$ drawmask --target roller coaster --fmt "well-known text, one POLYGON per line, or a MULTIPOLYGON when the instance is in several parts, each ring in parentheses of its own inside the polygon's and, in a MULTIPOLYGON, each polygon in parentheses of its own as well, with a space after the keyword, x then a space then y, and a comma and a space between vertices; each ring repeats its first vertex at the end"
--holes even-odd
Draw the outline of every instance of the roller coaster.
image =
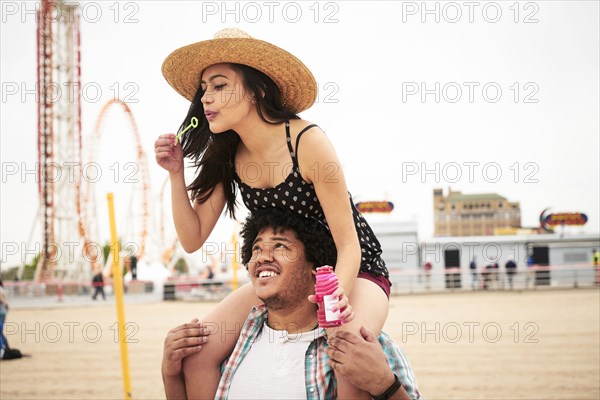
POLYGON ((98 152, 104 122, 111 109, 116 108, 122 110, 128 119, 129 129, 136 143, 134 159, 137 165, 136 178, 131 187, 137 203, 135 207, 142 214, 134 224, 126 219, 125 240, 137 244, 135 255, 139 260, 145 256, 149 229, 149 198, 150 188, 146 154, 142 146, 138 127, 132 112, 128 105, 122 101, 112 99, 103 106, 97 118, 92 134, 83 139, 81 119, 81 62, 80 17, 77 3, 67 3, 60 1, 42 0, 37 14, 38 136, 38 175, 40 203, 39 215, 42 231, 42 244, 40 257, 36 268, 35 279, 40 282, 62 279, 76 280, 87 279, 102 257, 101 238, 99 233, 95 184, 91 179, 82 179, 85 167, 94 164, 98 165, 98 152), (74 257, 64 257, 64 246, 72 243, 83 244, 82 249, 73 253, 74 257), (69 96, 56 95, 56 88, 67 88, 69 96))

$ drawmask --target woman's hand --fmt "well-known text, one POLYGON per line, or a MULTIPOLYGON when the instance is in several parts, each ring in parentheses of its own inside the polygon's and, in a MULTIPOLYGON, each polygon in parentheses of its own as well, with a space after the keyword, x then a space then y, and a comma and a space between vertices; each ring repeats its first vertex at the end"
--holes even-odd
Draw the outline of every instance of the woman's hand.
POLYGON ((156 162, 164 169, 173 174, 181 172, 183 169, 183 151, 180 143, 175 144, 175 134, 163 134, 156 140, 154 145, 156 162))
MULTIPOLYGON (((338 305, 333 307, 332 312, 340 310, 340 319, 345 323, 349 322, 353 320, 355 316, 351 305, 349 304, 348 297, 345 295, 344 290, 341 286, 339 286, 331 295, 339 298, 338 305)), ((316 295, 309 295, 308 300, 313 303, 318 303, 316 295)))
POLYGON ((198 319, 194 319, 189 323, 180 325, 168 332, 164 342, 162 366, 162 373, 164 377, 174 377, 180 375, 182 368, 182 360, 189 355, 199 352, 204 344, 208 341, 209 330, 200 323, 198 319))

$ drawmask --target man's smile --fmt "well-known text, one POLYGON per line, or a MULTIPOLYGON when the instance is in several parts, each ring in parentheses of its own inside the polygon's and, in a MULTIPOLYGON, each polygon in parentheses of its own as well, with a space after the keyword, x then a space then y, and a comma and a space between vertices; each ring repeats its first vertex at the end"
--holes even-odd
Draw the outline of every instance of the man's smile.
POLYGON ((254 275, 258 282, 264 282, 268 280, 280 276, 280 270, 273 265, 267 264, 266 265, 262 265, 257 268, 254 275))

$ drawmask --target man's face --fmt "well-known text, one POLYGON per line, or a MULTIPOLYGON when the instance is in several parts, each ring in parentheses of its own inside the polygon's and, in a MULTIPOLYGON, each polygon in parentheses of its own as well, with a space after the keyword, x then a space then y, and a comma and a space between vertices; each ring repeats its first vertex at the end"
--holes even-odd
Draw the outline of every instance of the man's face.
POLYGON ((307 301, 307 295, 314 293, 314 277, 311 263, 306 262, 303 243, 299 241, 293 230, 287 230, 276 232, 270 227, 266 227, 259 232, 253 243, 253 249, 252 256, 248 264, 248 273, 258 297, 271 309, 278 309, 298 305, 307 301))

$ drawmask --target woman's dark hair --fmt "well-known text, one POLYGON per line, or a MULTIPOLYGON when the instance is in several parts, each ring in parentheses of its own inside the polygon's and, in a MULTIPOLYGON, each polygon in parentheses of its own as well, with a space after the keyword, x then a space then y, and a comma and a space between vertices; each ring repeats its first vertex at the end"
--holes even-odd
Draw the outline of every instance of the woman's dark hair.
MULTIPOLYGON (((191 196, 192 200, 201 203, 205 202, 212 194, 216 185, 222 182, 226 200, 226 210, 232 218, 235 218, 236 192, 236 185, 234 181, 234 159, 236 150, 240 140, 238 134, 232 130, 216 134, 210 132, 201 99, 205 91, 199 86, 185 119, 179 129, 183 129, 189 124, 192 117, 196 117, 198 121, 198 126, 189 130, 183 137, 182 142, 183 155, 190 158, 198 173, 195 180, 186 188, 192 192, 191 196)), ((256 109, 261 119, 270 124, 276 124, 284 122, 290 119, 299 119, 297 115, 290 111, 285 109, 282 103, 280 90, 272 79, 265 74, 253 68, 239 64, 228 64, 241 76, 246 93, 256 99, 256 109)))
POLYGON ((327 228, 315 219, 302 217, 288 211, 277 208, 269 208, 256 211, 249 215, 246 220, 241 231, 241 235, 243 242, 241 254, 243 264, 247 265, 252 256, 253 243, 261 230, 266 227, 270 227, 276 232, 281 232, 288 229, 294 231, 297 238, 304 246, 304 254, 307 261, 313 264, 313 268, 325 265, 335 266, 337 258, 337 252, 336 247, 330 232, 327 228))

